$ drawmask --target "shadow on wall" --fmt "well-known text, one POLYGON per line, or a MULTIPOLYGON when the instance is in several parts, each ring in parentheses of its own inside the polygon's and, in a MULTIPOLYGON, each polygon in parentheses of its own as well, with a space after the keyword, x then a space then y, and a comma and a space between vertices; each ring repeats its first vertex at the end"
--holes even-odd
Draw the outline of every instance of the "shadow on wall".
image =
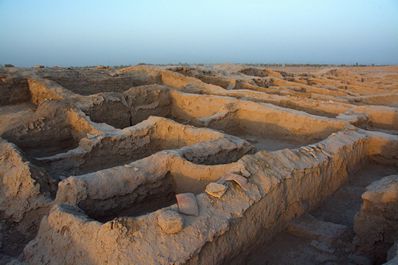
POLYGON ((62 70, 51 69, 47 68, 37 72, 38 75, 42 77, 56 82, 75 93, 83 95, 89 95, 104 92, 122 92, 132 87, 144 85, 156 84, 160 83, 160 75, 152 75, 144 71, 134 71, 127 73, 116 73, 111 70, 105 70, 99 71, 95 69, 70 69, 66 71, 62 69, 62 70))
POLYGON ((31 94, 29 88, 28 82, 26 78, 0 78, 0 106, 8 105, 27 102, 31 101, 31 94))

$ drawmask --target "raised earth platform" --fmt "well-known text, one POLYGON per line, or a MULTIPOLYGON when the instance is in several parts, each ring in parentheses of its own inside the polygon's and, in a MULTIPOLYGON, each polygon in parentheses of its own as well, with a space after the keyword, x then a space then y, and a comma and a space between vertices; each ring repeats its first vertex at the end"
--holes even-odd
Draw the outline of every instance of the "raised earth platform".
POLYGON ((0 264, 85 264, 266 264, 271 265, 290 264, 396 264, 398 258, 398 67, 300 67, 268 68, 250 65, 154 66, 141 65, 127 68, 97 67, 87 68, 0 68, 0 264))

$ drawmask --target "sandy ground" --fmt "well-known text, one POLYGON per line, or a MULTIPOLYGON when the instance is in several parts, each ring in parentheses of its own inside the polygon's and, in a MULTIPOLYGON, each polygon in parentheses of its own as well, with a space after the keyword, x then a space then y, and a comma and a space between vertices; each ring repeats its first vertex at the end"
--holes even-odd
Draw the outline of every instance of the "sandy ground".
MULTIPOLYGON (((369 185, 385 177, 398 174, 398 66, 352 67, 323 66, 317 67, 271 66, 224 64, 220 65, 144 65, 120 68, 102 66, 77 68, 0 68, 0 265, 12 261, 16 264, 241 264, 292 265, 344 264, 357 265, 380 264, 387 261, 387 249, 382 249, 382 256, 359 254, 356 240, 355 218, 366 202, 361 198, 369 185), (262 237, 270 239, 260 245, 256 245, 262 237)), ((394 212, 398 207, 397 186, 392 181, 386 189, 388 203, 377 205, 387 213, 382 221, 394 223, 394 212)), ((385 246, 391 247, 394 243, 383 238, 385 246)), ((394 225, 389 231, 398 231, 394 225)))

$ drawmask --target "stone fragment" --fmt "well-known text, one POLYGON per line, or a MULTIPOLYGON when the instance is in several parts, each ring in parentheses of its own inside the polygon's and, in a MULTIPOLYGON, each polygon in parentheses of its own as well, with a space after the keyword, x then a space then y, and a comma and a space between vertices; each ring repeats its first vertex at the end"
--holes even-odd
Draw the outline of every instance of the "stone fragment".
POLYGON ((162 231, 168 234, 172 234, 180 232, 183 228, 184 222, 183 217, 178 213, 172 210, 161 210, 157 218, 158 224, 161 227, 162 231))
POLYGON ((220 198, 223 196, 227 189, 227 186, 223 185, 224 184, 214 183, 209 183, 206 187, 205 192, 210 195, 214 197, 220 198))
POLYGON ((237 174, 231 173, 222 177, 222 178, 218 181, 222 183, 228 181, 232 181, 239 185, 243 190, 247 190, 249 189, 248 184, 248 182, 246 178, 239 175, 237 174))
POLYGON ((198 216, 199 214, 199 210, 195 195, 192 193, 181 193, 176 195, 177 204, 178 206, 179 212, 187 215, 198 216))

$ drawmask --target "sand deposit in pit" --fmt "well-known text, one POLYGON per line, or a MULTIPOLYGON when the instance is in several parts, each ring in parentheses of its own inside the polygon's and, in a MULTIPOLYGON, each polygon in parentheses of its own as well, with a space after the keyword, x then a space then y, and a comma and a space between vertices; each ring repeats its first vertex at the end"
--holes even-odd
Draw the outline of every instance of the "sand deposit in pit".
POLYGON ((398 80, 398 67, 303 67, 269 68, 241 65, 181 66, 143 66, 130 67, 5 69, 0 70, 0 264, 274 264, 394 264, 398 259, 398 80))

